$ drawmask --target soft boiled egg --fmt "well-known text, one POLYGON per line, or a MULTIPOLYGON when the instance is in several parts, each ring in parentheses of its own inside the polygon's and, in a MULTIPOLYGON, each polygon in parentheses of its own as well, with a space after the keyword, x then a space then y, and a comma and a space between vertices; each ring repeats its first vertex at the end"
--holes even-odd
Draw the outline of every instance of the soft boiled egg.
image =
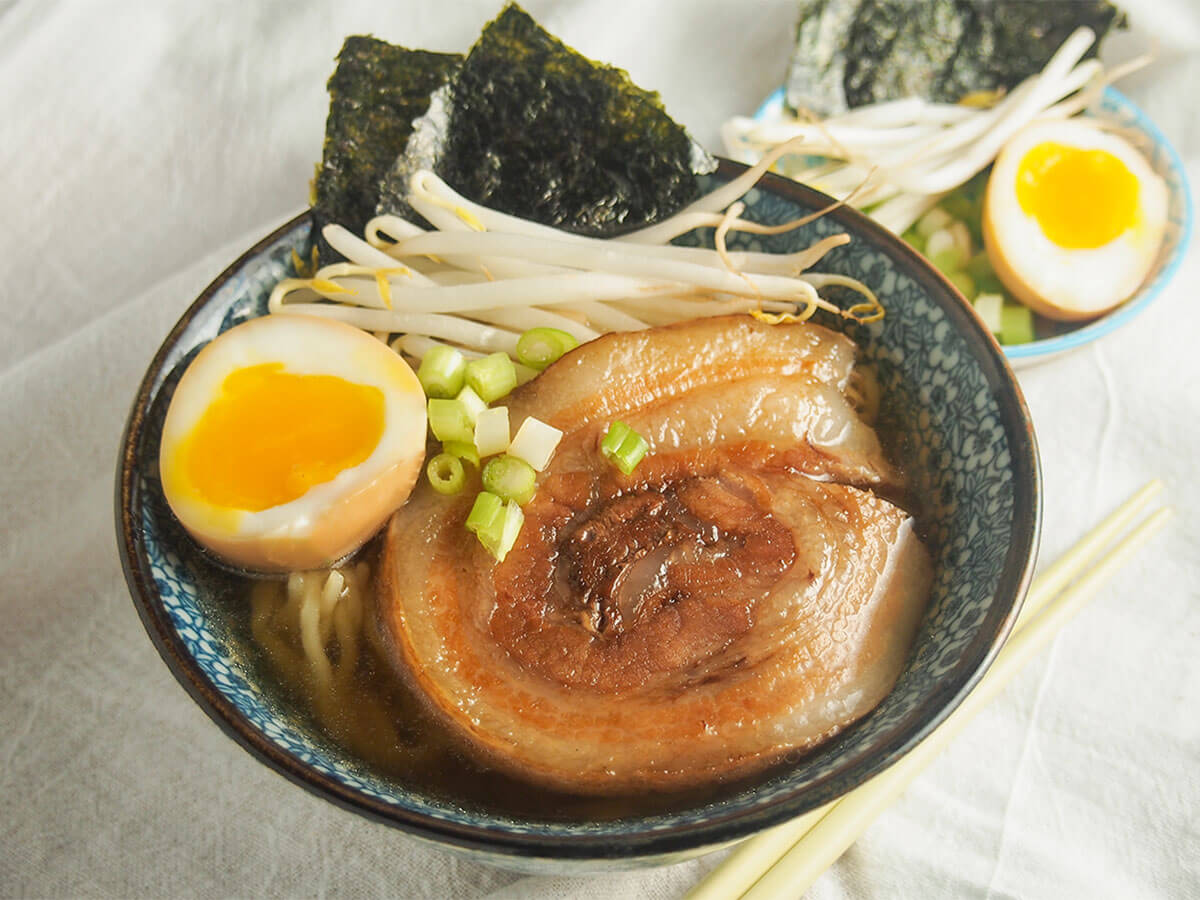
POLYGON ((164 495, 181 524, 197 541, 230 563, 256 571, 276 572, 325 567, 358 549, 406 499, 417 479, 424 456, 426 417, 423 391, 412 368, 382 342, 349 325, 317 317, 273 315, 238 324, 206 345, 185 370, 170 403, 163 428, 159 464, 164 495))
POLYGON ((1125 300, 1137 290, 1154 264, 1166 228, 1167 188, 1143 156, 1125 140, 1083 118, 1035 124, 1014 136, 1000 154, 989 177, 983 216, 983 232, 989 261, 1006 288, 1022 302, 1048 317, 1070 321, 1095 317, 1125 300))

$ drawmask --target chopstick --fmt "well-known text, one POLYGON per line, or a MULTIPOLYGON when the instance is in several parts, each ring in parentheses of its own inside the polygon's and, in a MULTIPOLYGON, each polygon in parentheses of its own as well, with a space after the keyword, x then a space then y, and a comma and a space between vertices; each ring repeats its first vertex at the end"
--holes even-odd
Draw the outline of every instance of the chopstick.
POLYGON ((953 712, 930 736, 889 768, 837 800, 745 841, 687 895, 689 900, 724 900, 740 896, 745 900, 799 896, 829 867, 977 713, 1001 690, 1027 660, 1044 647, 1073 614, 1077 612, 1118 567, 1163 527, 1173 512, 1168 507, 1156 511, 1114 545, 1113 540, 1132 524, 1164 487, 1157 478, 1147 484, 1087 534, 1034 581, 1012 633, 982 680, 953 712))

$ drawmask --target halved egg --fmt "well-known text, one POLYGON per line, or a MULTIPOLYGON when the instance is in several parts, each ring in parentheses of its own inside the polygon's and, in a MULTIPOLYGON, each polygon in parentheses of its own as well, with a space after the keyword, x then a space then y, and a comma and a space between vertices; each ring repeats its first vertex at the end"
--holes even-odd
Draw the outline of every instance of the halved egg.
POLYGON ((250 320, 221 334, 200 351, 183 374, 168 408, 161 441, 159 465, 164 495, 179 521, 197 541, 230 563, 256 571, 275 572, 315 568, 331 564, 358 549, 407 498, 421 470, 426 436, 425 397, 413 369, 383 343, 350 325, 316 317, 277 315, 250 320))
POLYGON ((1013 137, 1000 154, 989 177, 983 216, 983 231, 989 262, 1007 289, 1021 301, 1047 317, 1065 320, 1087 319, 1103 313, 1133 295, 1152 269, 1166 228, 1167 187, 1139 151, 1122 138, 1084 118, 1034 124, 1013 137))

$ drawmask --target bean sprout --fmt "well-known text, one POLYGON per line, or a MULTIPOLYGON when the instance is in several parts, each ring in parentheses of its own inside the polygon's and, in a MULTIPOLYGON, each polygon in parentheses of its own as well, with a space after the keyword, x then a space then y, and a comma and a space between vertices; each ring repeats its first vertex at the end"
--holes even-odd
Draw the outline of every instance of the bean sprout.
POLYGON ((931 103, 915 97, 870 104, 821 121, 801 113, 798 117, 757 121, 738 116, 726 122, 721 132, 729 155, 746 163, 771 161, 791 177, 829 191, 841 191, 861 182, 866 172, 876 166, 880 177, 873 186, 858 193, 853 203, 894 232, 903 232, 946 194, 986 168, 1013 134, 1035 121, 1067 117, 1082 111, 1107 83, 1147 64, 1149 57, 1141 57, 1106 72, 1098 59, 1080 61, 1097 37, 1090 28, 1078 28, 1061 45, 1041 72, 1031 75, 989 107, 931 103), (805 160, 800 168, 784 159, 788 154, 805 160))
POLYGON ((738 312, 805 320, 818 310, 851 319, 868 321, 882 312, 875 295, 857 280, 805 274, 828 253, 850 241, 846 234, 831 234, 794 253, 730 250, 726 240, 731 233, 780 234, 803 226, 846 200, 803 218, 779 224, 761 224, 741 218, 746 205, 740 201, 774 160, 799 146, 787 143, 756 166, 662 222, 616 239, 598 239, 565 232, 496 211, 465 199, 431 171, 418 171, 410 178, 409 204, 433 227, 430 231, 394 214, 372 218, 361 238, 335 223, 324 227, 323 237, 346 261, 323 266, 312 277, 282 279, 272 292, 268 304, 270 313, 324 316, 370 331, 398 352, 417 360, 442 341, 472 356, 500 351, 514 356, 520 333, 538 327, 557 328, 585 343, 607 332, 639 330, 651 325, 738 312), (826 283, 851 287, 865 299, 844 309, 822 298, 817 289, 826 283), (668 241, 698 227, 716 228, 713 249, 668 245, 668 241))

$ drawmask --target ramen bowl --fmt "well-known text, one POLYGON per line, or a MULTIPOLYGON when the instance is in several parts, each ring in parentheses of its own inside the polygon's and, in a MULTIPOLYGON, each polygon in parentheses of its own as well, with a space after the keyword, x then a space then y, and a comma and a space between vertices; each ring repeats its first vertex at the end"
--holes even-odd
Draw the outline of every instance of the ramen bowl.
MULTIPOLYGON (((879 378, 883 396, 879 426, 890 452, 909 474, 919 527, 932 551, 935 571, 931 600, 895 689, 871 713, 824 744, 747 781, 699 792, 672 806, 575 817, 507 814, 446 798, 420 784, 389 776, 326 736, 288 689, 275 680, 252 639, 240 580, 208 559, 170 515, 159 483, 157 453, 166 406, 185 365, 206 342, 240 321, 265 314, 270 291, 311 248, 314 226, 305 212, 259 242, 221 274, 186 312, 156 353, 132 405, 118 465, 116 495, 118 542, 129 590, 148 634, 182 687, 234 741, 287 779, 345 809, 446 848, 526 871, 580 871, 662 864, 720 847, 827 803, 889 766, 938 726, 981 678, 1012 626, 1032 574, 1040 519, 1039 469, 1029 416, 1007 360, 980 320, 949 283, 903 242, 851 209, 838 208, 797 231, 761 237, 739 236, 739 247, 779 252, 803 247, 826 235, 845 231, 853 239, 824 258, 822 270, 854 276, 874 288, 888 310, 882 321, 843 325, 879 378)), ((780 223, 828 206, 830 198, 784 179, 769 175, 747 195, 747 217, 780 223)), ((724 182, 744 169, 724 161, 711 179, 724 182)))

